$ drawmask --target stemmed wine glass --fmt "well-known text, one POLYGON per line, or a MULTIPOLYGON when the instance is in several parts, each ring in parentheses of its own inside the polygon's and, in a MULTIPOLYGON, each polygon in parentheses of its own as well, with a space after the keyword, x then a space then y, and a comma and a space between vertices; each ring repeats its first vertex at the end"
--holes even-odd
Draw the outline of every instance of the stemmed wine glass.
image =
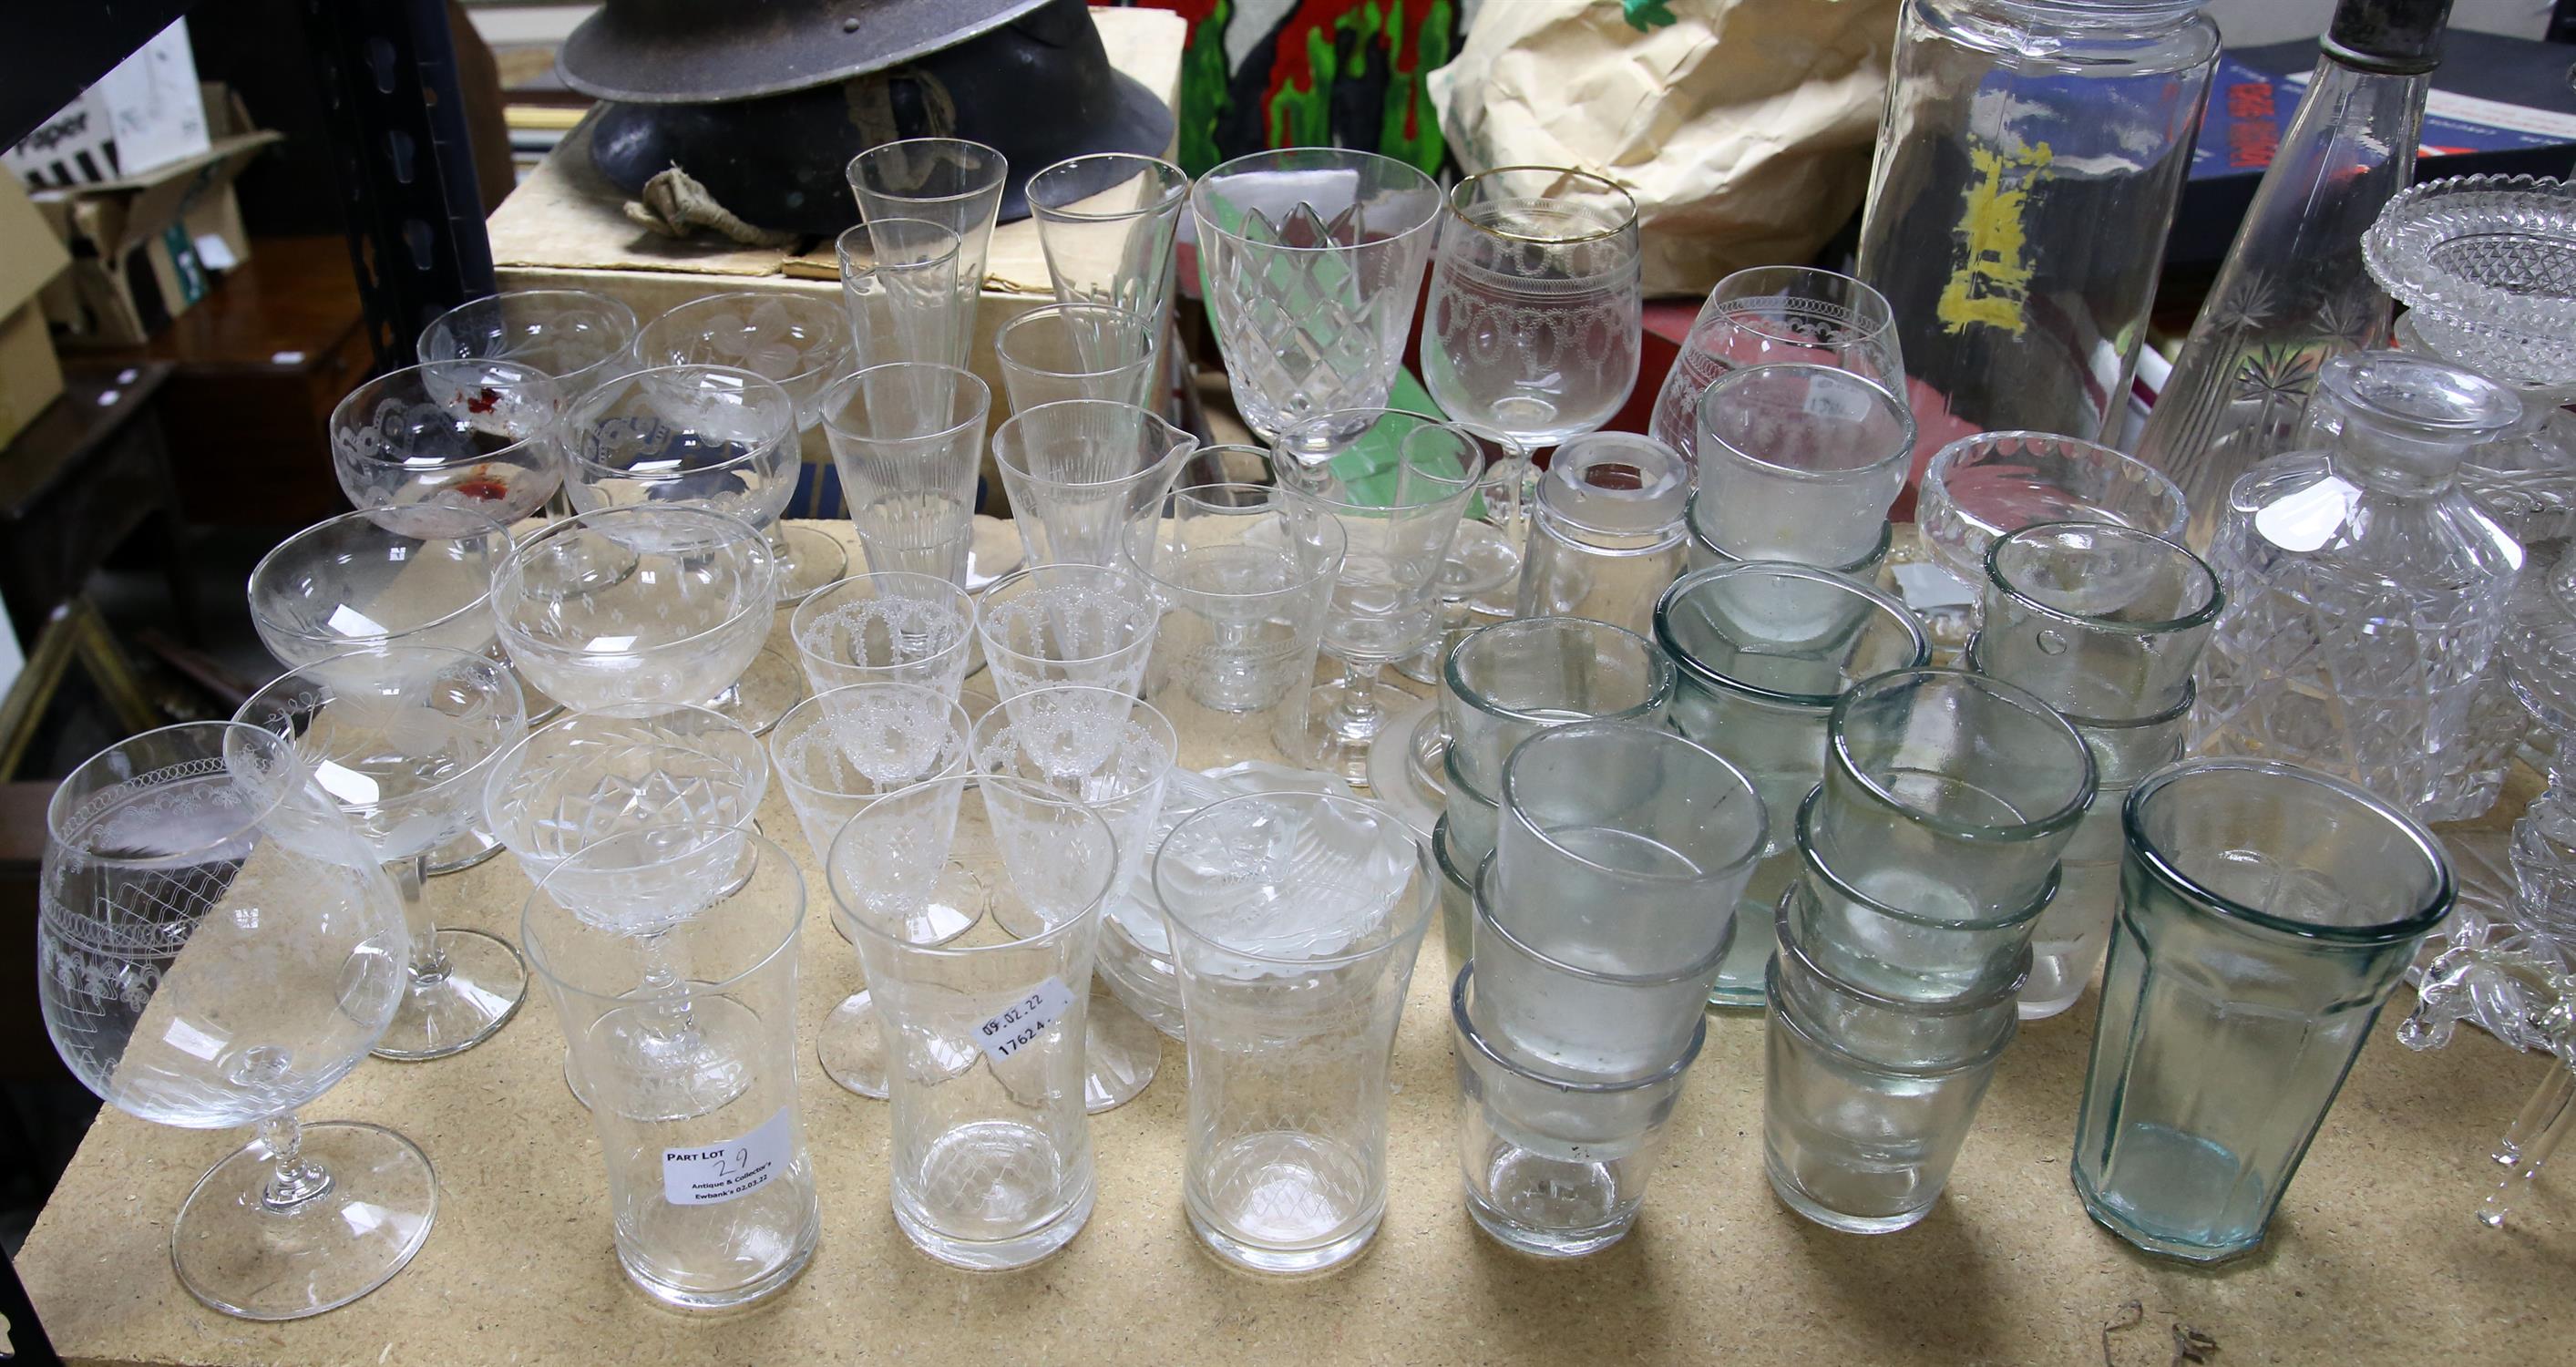
POLYGON ((433 646, 379 646, 348 652, 287 673, 250 696, 233 720, 287 738, 394 883, 411 928, 406 990, 393 1022, 374 1046, 379 1057, 409 1061, 441 1058, 472 1047, 501 1029, 525 998, 526 966, 511 943, 485 932, 435 926, 423 890, 427 853, 466 830, 481 813, 482 776, 490 760, 522 737, 527 723, 519 687, 507 668, 483 655, 433 646))
MULTIPOLYGON (((1437 616, 1436 631, 1423 647, 1395 663, 1405 677, 1436 687, 1449 650, 1466 631, 1518 615, 1518 595, 1537 470, 1520 441, 1482 424, 1459 423, 1479 439, 1483 461, 1478 496, 1463 513, 1434 585, 1437 616)), ((1425 831, 1434 823, 1446 797, 1445 762, 1449 741, 1444 714, 1431 698, 1402 705, 1370 750, 1371 791, 1425 831)))
POLYGON ((456 305, 424 326, 415 347, 423 364, 463 360, 509 360, 531 368, 555 379, 567 403, 629 364, 638 329, 636 316, 624 302, 593 292, 567 288, 502 292, 456 305))
MULTIPOLYGON (((834 380, 854 368, 851 320, 835 300, 769 291, 743 291, 705 296, 674 308, 645 323, 635 341, 637 360, 646 367, 683 366, 726 367, 755 373, 778 385, 793 402, 800 463, 829 459, 829 449, 819 449, 824 392, 834 380)), ((848 558, 839 541, 820 529, 780 521, 775 513, 765 526, 778 559, 781 601, 794 602, 844 575, 848 558)), ((788 485, 791 498, 798 468, 790 467, 788 485)))
POLYGON ((1769 266, 1740 270, 1720 280, 1703 305, 1656 397, 1648 434, 1695 460, 1699 397, 1721 374, 1779 362, 1823 365, 1860 374, 1900 397, 1906 393, 1903 361, 1890 305, 1873 287, 1851 276, 1809 267, 1769 266))
POLYGON ((538 510, 561 486, 564 470, 555 427, 567 396, 560 383, 533 367, 501 358, 435 362, 388 372, 356 387, 335 406, 327 427, 335 474, 347 499, 390 531, 417 537, 457 536, 491 519, 508 526, 538 510))
POLYGON ((287 740, 253 726, 206 721, 158 729, 117 743, 76 768, 50 798, 37 939, 39 997, 50 1035, 70 1070, 108 1103, 145 1121, 203 1130, 256 1124, 258 1137, 199 1179, 170 1228, 171 1261, 182 1286, 210 1308, 252 1320, 297 1319, 349 1303, 393 1277, 424 1243, 435 1215, 438 1188, 428 1159, 408 1139, 377 1125, 349 1122, 302 1124, 295 1115, 362 1061, 404 1001, 407 934, 397 894, 287 740))
POLYGON ((1365 784, 1369 748, 1386 724, 1378 678, 1385 665, 1414 651, 1438 628, 1432 593, 1465 505, 1477 489, 1484 449, 1473 433, 1460 425, 1396 410, 1370 409, 1326 413, 1289 427, 1273 446, 1276 477, 1292 518, 1337 522, 1348 546, 1328 609, 1322 650, 1344 664, 1344 678, 1318 687, 1310 698, 1301 763, 1365 784))

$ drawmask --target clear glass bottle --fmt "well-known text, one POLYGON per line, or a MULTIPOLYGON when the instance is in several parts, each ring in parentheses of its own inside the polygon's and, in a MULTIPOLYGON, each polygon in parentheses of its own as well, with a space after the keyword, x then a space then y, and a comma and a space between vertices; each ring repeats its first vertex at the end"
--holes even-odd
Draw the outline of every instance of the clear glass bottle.
POLYGON ((2190 741, 2197 753, 2242 753, 2295 762, 2346 777, 2423 820, 2453 819, 2440 808, 2443 770, 2463 743, 2479 676, 2506 625, 2506 606, 2523 559, 2523 549, 2468 497, 2456 479, 2465 452, 2517 421, 2521 405, 2511 391, 2472 372, 2431 358, 2386 351, 2337 357, 2326 364, 2296 451, 2259 463, 2236 481, 2209 556, 2229 599, 2201 663, 2190 741))
POLYGON ((1899 27, 1856 271, 1892 305, 1924 447, 1982 430, 2029 429, 2098 438, 2122 407, 2219 48, 2218 33, 2196 0, 1908 0, 1899 27))
POLYGON ((2340 0, 2308 88, 2257 191, 2133 453, 2177 482, 2192 507, 2189 544, 2207 547, 2234 479, 2253 463, 2288 449, 2325 359, 2380 344, 2388 324, 2389 298, 2363 268, 2361 236, 2412 173, 2426 97, 2452 0, 2340 0))

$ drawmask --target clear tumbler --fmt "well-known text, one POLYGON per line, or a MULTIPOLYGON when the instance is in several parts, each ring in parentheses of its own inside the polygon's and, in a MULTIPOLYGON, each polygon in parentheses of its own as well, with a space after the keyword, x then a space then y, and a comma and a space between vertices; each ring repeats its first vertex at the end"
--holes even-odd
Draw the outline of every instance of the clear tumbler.
POLYGON ((2169 711, 2189 694, 2192 674, 2226 599, 2217 577, 2207 564, 2175 540, 2127 527, 2086 522, 2054 522, 2027 526, 1995 539, 1986 552, 1981 631, 1976 648, 1981 670, 2024 689, 2069 716, 2117 722, 2148 718, 2169 711))
POLYGON ((1840 566, 1866 557, 1906 479, 1916 435, 1914 420, 1899 396, 1862 375, 1812 363, 1756 366, 1722 375, 1702 394, 1697 415, 1700 523, 1717 550, 1742 559, 1776 558, 1840 566))
POLYGON ((1571 617, 1532 617, 1493 624, 1464 635, 1444 663, 1441 705, 1449 732, 1451 766, 1490 806, 1501 797, 1504 764, 1521 742, 1544 730, 1585 719, 1661 722, 1674 695, 1674 670, 1639 633, 1601 622, 1571 617))
POLYGON ((2344 781, 2278 762, 2213 758, 2172 766, 2144 780, 2126 799, 2123 889, 2079 1117, 2072 1177, 2089 1215, 2145 1251, 2206 1264, 2254 1250, 2359 1051, 2427 933, 2448 913, 2456 888, 2441 843, 2407 815, 2344 781))
POLYGON ((1221 1258, 1248 1268, 1275 1273, 1320 1272, 1358 1255, 1378 1230, 1387 1197, 1388 1076, 1398 1020, 1440 882, 1429 855, 1409 828, 1376 804, 1313 793, 1265 793, 1217 801, 1177 825, 1156 856, 1152 874, 1178 959, 1189 1056, 1189 1135, 1183 1178, 1185 1205, 1192 1228, 1221 1258))

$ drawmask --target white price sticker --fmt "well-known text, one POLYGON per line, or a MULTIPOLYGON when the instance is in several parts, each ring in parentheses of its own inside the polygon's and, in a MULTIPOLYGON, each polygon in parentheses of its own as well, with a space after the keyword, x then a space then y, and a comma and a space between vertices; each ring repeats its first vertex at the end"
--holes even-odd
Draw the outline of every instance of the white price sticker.
POLYGON ((703 1147, 663 1150, 664 1200, 671 1205, 694 1206, 721 1204, 750 1194, 785 1172, 794 1155, 794 1131, 791 1110, 783 1107, 767 1121, 745 1135, 723 1143, 703 1147))
POLYGON ((1907 606, 1918 612, 1971 605, 1978 601, 1977 596, 1968 586, 1941 566, 1919 562, 1896 564, 1894 572, 1900 595, 1907 606))
POLYGON ((998 1065, 1040 1037, 1071 1009, 1076 999, 1071 989, 1052 975, 1032 987, 1023 997, 977 1026, 974 1040, 985 1055, 998 1065))

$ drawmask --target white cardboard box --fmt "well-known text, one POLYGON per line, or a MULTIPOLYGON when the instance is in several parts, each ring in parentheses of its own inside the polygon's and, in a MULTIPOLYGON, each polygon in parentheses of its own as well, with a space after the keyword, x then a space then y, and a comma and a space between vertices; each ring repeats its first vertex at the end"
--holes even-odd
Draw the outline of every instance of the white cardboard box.
POLYGON ((70 188, 136 178, 207 151, 212 143, 184 19, 173 23, 7 151, 6 166, 32 189, 70 188))

